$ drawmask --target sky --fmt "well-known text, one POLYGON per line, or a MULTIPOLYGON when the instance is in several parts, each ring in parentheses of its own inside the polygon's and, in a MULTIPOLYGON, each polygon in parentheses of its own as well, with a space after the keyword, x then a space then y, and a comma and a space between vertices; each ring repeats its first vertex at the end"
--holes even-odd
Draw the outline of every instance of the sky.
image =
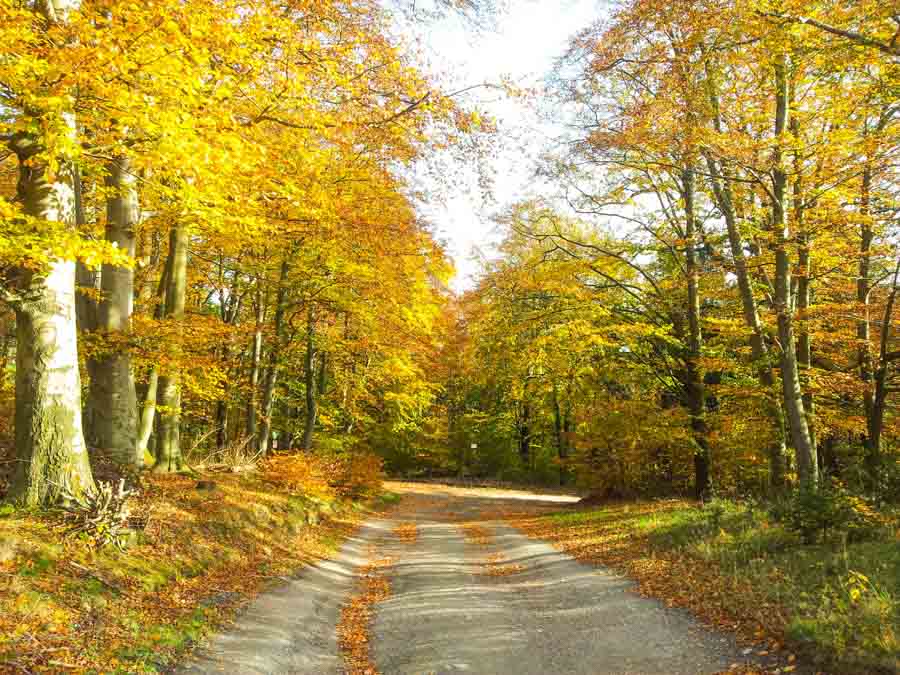
MULTIPOLYGON (((508 5, 499 17, 494 28, 476 30, 464 21, 452 17, 432 22, 420 22, 404 26, 405 37, 420 47, 426 61, 425 66, 450 92, 484 82, 499 82, 505 77, 521 87, 539 85, 566 47, 569 37, 598 18, 601 4, 598 0, 508 0, 508 5)), ((494 90, 480 89, 467 95, 462 103, 476 101, 499 122, 501 133, 500 147, 487 161, 494 180, 491 200, 483 201, 472 166, 462 162, 450 162, 446 169, 454 174, 456 186, 441 200, 422 205, 422 210, 454 260, 457 274, 451 285, 458 292, 472 287, 479 267, 475 253, 489 257, 497 235, 491 216, 511 204, 534 193, 535 184, 531 179, 534 159, 557 133, 552 124, 544 120, 523 101, 508 98, 494 90)))

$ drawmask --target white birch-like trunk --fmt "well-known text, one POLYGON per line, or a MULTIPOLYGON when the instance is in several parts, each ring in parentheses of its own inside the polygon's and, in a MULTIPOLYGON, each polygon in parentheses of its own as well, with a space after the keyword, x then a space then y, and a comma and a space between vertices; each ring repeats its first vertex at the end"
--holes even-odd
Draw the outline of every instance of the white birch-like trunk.
MULTIPOLYGON (((78 359, 75 286, 76 265, 74 261, 56 259, 39 271, 25 268, 14 271, 15 287, 5 289, 15 311, 17 332, 15 437, 18 461, 10 490, 11 500, 33 506, 55 502, 67 494, 77 496, 94 485, 85 443, 82 422, 81 387, 78 359)), ((46 164, 36 159, 43 148, 31 138, 21 138, 14 146, 20 165, 17 193, 26 214, 45 221, 65 223, 74 226, 74 192, 70 176, 62 175, 51 182, 46 164)), ((74 118, 69 117, 68 121, 74 134, 74 118)))
MULTIPOLYGON (((39 271, 27 268, 14 270, 15 288, 4 289, 11 300, 16 314, 17 333, 15 434, 17 463, 9 493, 11 500, 33 506, 52 503, 69 494, 76 496, 94 487, 83 431, 80 378, 78 362, 75 289, 76 265, 74 261, 56 259, 39 271)), ((50 178, 46 161, 39 158, 42 150, 38 139, 23 135, 11 146, 19 161, 18 197, 26 214, 42 220, 75 226, 75 196, 71 174, 50 178)), ((79 4, 79 0, 39 0, 34 8, 48 24, 63 23, 79 4)), ((73 137, 76 132, 74 115, 66 114, 64 121, 73 137)))

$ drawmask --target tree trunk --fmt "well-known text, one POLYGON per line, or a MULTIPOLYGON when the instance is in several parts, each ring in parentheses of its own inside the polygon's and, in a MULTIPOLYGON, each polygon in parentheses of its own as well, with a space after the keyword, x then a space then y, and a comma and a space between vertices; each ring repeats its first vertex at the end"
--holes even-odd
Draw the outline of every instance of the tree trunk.
MULTIPOLYGON (((160 374, 158 384, 158 404, 160 408, 159 427, 160 431, 157 444, 154 471, 163 473, 180 471, 183 467, 180 442, 181 400, 181 373, 178 365, 171 370, 160 374)), ((184 315, 186 294, 188 246, 189 237, 186 225, 182 223, 176 223, 170 234, 170 255, 172 259, 171 272, 166 289, 165 304, 165 317, 180 325, 184 315)))
POLYGON ((523 467, 530 468, 531 452, 530 406, 527 402, 523 402, 521 416, 519 424, 519 454, 523 467))
MULTIPOLYGON (((142 466, 144 458, 137 444, 137 400, 130 353, 121 347, 114 347, 98 356, 92 369, 89 395, 91 401, 93 441, 97 447, 109 451, 114 460, 125 466, 142 466)), ((106 239, 133 258, 135 253, 135 229, 139 216, 135 176, 131 172, 128 159, 120 158, 110 164, 107 186, 112 192, 107 201, 106 239)), ((101 273, 101 285, 102 297, 99 303, 97 327, 109 335, 124 334, 130 332, 134 293, 134 273, 132 268, 104 264, 101 273)))
POLYGON ((216 404, 216 412, 215 416, 216 422, 216 446, 217 452, 222 453, 225 449, 228 443, 229 434, 228 431, 228 408, 226 400, 219 400, 216 404))
MULTIPOLYGON (((19 268, 7 276, 19 282, 6 293, 16 313, 17 346, 16 361, 15 430, 17 463, 9 493, 10 500, 32 506, 52 503, 68 492, 76 496, 94 487, 82 425, 81 389, 77 345, 75 283, 76 267, 75 261, 53 260, 42 272, 19 268)), ((20 162, 17 195, 27 215, 44 220, 74 225, 74 191, 70 180, 61 175, 51 182, 46 163, 39 158, 42 147, 25 137, 12 146, 20 162)))
POLYGON ((312 447, 313 436, 317 415, 317 388, 315 368, 315 321, 313 305, 309 305, 307 319, 307 340, 304 366, 305 382, 305 400, 306 404, 304 433, 303 438, 303 448, 309 451, 312 447))
POLYGON ((695 175, 692 168, 687 168, 682 173, 682 195, 685 211, 685 269, 687 277, 687 289, 688 347, 686 358, 686 384, 688 409, 690 414, 692 435, 695 446, 694 458, 695 472, 695 496, 699 499, 706 499, 711 491, 709 432, 706 420, 706 395, 701 364, 702 336, 700 307, 699 266, 696 257, 695 187, 695 175))
POLYGON ((894 272, 892 285, 885 306, 880 337, 879 359, 874 374, 874 387, 871 417, 867 420, 868 444, 866 459, 867 470, 873 483, 879 479, 882 462, 881 439, 888 393, 888 377, 891 358, 897 358, 898 354, 891 354, 887 351, 891 333, 893 310, 900 287, 900 259, 898 259, 894 272))
MULTIPOLYGON (((792 195, 794 219, 794 225, 799 243, 796 306, 801 325, 798 334, 797 355, 804 406, 810 437, 815 448, 816 440, 814 418, 814 400, 810 388, 809 381, 812 358, 811 336, 808 326, 808 315, 811 302, 810 264, 810 234, 805 230, 804 219, 802 160, 798 149, 794 152, 794 179, 792 185, 792 195)), ((799 122, 792 117, 790 125, 796 148, 799 148, 799 122)), ((816 461, 818 467, 818 458, 813 456, 816 461)))
MULTIPOLYGON (((150 442, 156 423, 156 410, 158 393, 159 373, 158 367, 154 364, 149 372, 147 385, 144 394, 139 417, 136 450, 144 458, 150 446, 150 442)), ((159 321, 166 313, 166 295, 174 264, 175 251, 171 244, 172 237, 170 233, 170 247, 156 291, 156 296, 158 300, 154 313, 154 318, 159 321)))
MULTIPOLYGON (((100 294, 100 270, 91 269, 83 261, 76 261, 76 322, 79 335, 97 330, 99 322, 99 304, 95 293, 100 294)), ((83 422, 85 439, 89 447, 97 447, 97 436, 94 428, 95 420, 98 416, 94 409, 98 402, 89 394, 83 404, 83 422)), ((74 166, 72 172, 76 226, 80 229, 86 227, 86 217, 84 209, 80 170, 74 166)), ((92 356, 87 355, 84 363, 90 384, 95 380, 97 360, 92 356)))
POLYGON ((860 237, 860 257, 858 267, 857 290, 857 300, 860 317, 857 321, 857 337, 859 341, 858 355, 860 378, 864 386, 863 401, 867 424, 866 436, 864 440, 866 459, 870 479, 874 479, 879 461, 876 456, 880 453, 880 448, 876 448, 872 436, 872 427, 875 420, 874 391, 872 386, 873 376, 873 365, 869 309, 869 301, 871 278, 871 246, 874 236, 870 219, 870 196, 872 176, 871 166, 867 164, 862 177, 860 213, 862 217, 860 237))
MULTIPOLYGON (((729 243, 735 270, 745 323, 750 331, 749 341, 751 348, 751 355, 759 382, 764 389, 767 412, 772 421, 776 437, 768 446, 770 486, 777 491, 784 488, 787 470, 784 414, 775 386, 776 380, 756 299, 747 265, 743 240, 739 230, 730 175, 711 156, 707 155, 706 162, 709 172, 714 199, 725 221, 729 243)), ((707 80, 715 130, 721 134, 722 129, 717 84, 713 73, 709 70, 710 74, 707 80)))
POLYGON ((148 381, 144 395, 144 401, 141 407, 137 435, 136 448, 136 452, 140 452, 142 457, 146 457, 154 427, 158 388, 159 372, 155 365, 151 370, 148 377, 148 381))
POLYGON ((815 486, 818 478, 815 444, 808 426, 800 382, 793 323, 793 306, 790 257, 788 248, 790 235, 787 220, 786 199, 787 176, 784 168, 783 138, 789 122, 789 93, 786 74, 786 58, 782 53, 775 64, 776 109, 775 124, 776 138, 773 173, 772 218, 776 246, 775 257, 776 276, 775 291, 775 310, 777 315, 780 346, 780 362, 782 374, 782 395, 797 459, 798 472, 801 483, 815 486))
POLYGON ((566 435, 568 431, 568 411, 564 414, 561 407, 559 399, 558 385, 554 381, 553 390, 554 426, 554 430, 559 467, 558 478, 560 487, 566 484, 566 470, 565 461, 568 456, 568 448, 566 435))
POLYGON ((276 309, 274 317, 274 337, 269 352, 268 365, 265 376, 262 403, 262 422, 260 426, 259 443, 259 449, 264 455, 269 453, 272 430, 272 415, 274 408, 274 397, 281 357, 280 351, 284 327, 284 318, 287 295, 287 278, 289 270, 289 264, 286 257, 281 266, 279 284, 276 300, 276 309))
POLYGON ((255 322, 253 340, 251 350, 251 362, 249 380, 250 391, 247 406, 247 435, 250 440, 251 447, 258 447, 257 413, 260 364, 262 351, 263 325, 265 314, 265 306, 261 289, 258 281, 255 296, 255 322))

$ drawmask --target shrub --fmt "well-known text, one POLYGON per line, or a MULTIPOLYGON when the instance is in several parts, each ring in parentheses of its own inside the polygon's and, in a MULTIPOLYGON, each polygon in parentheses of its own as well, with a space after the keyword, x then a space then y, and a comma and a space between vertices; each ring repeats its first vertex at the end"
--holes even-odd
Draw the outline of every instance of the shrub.
POLYGON ((333 497, 333 491, 329 484, 326 466, 321 459, 310 453, 300 452, 289 454, 271 456, 262 463, 262 472, 264 479, 285 491, 297 494, 311 495, 322 498, 329 498, 333 497))
POLYGON ((301 452, 284 455, 277 455, 267 459, 263 466, 263 474, 266 480, 290 492, 315 495, 324 498, 330 498, 336 493, 352 497, 358 497, 374 494, 380 491, 382 476, 382 460, 373 454, 365 451, 335 453, 311 453, 301 452))
POLYGON ((824 542, 831 534, 845 535, 850 541, 860 541, 872 537, 883 524, 883 520, 864 498, 850 492, 839 480, 833 479, 816 488, 804 486, 795 491, 778 515, 783 519, 786 529, 800 535, 804 543, 812 544, 821 538, 824 542))
POLYGON ((900 504, 900 459, 896 458, 892 461, 886 461, 879 474, 878 480, 875 486, 875 493, 880 501, 887 504, 900 504))
POLYGON ((371 495, 380 491, 382 484, 382 473, 383 463, 381 458, 369 452, 364 451, 333 455, 329 462, 331 470, 329 484, 340 493, 355 497, 371 495))
POLYGON ((814 611, 805 616, 799 615, 794 617, 789 627, 789 634, 795 639, 826 644, 839 656, 852 659, 860 656, 873 665, 883 661, 885 665, 897 652, 899 644, 894 617, 897 602, 888 591, 876 585, 865 575, 857 571, 849 570, 846 577, 822 590, 814 611))

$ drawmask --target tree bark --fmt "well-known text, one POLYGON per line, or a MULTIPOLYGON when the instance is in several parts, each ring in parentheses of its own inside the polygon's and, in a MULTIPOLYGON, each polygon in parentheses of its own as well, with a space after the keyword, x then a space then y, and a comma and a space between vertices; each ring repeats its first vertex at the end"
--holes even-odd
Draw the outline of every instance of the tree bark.
POLYGON ((307 316, 307 333, 306 350, 304 366, 305 384, 305 422, 303 440, 303 448, 309 451, 312 447, 313 436, 318 410, 316 373, 315 368, 315 320, 313 304, 309 305, 307 316))
POLYGON ((787 189, 787 176, 784 165, 783 138, 789 123, 789 91, 786 74, 786 57, 782 53, 777 59, 774 67, 776 100, 775 131, 776 138, 773 170, 772 220, 775 237, 775 262, 776 272, 775 295, 775 310, 777 314, 783 401, 797 458, 798 473, 801 483, 816 486, 818 475, 815 445, 809 429, 802 395, 796 351, 793 321, 793 305, 790 256, 788 251, 790 237, 786 209, 787 189))
POLYGON ((693 168, 685 168, 681 175, 681 189, 685 212, 685 268, 687 279, 688 348, 686 356, 686 388, 688 407, 690 415, 692 435, 695 446, 694 456, 695 476, 695 496, 699 499, 706 499, 711 491, 709 431, 706 421, 706 395, 702 368, 700 361, 702 346, 702 336, 700 306, 699 267, 696 257, 697 236, 695 214, 695 174, 693 168))
MULTIPOLYGON (((725 221, 729 245, 737 279, 744 321, 750 331, 749 340, 752 358, 758 379, 764 391, 767 411, 773 423, 775 438, 768 447, 770 485, 776 492, 785 486, 787 468, 784 413, 775 386, 776 379, 770 356, 765 334, 744 251, 744 242, 738 227, 738 221, 730 175, 708 154, 706 161, 715 202, 725 221)), ((714 127, 717 132, 722 133, 722 126, 719 106, 718 85, 713 72, 708 68, 709 99, 712 106, 714 127)))
POLYGON ((530 407, 527 401, 523 401, 522 406, 521 414, 518 426, 519 430, 519 454, 523 467, 527 469, 530 468, 531 456, 531 439, 530 416, 530 407))
MULTIPOLYGON (((97 447, 109 451, 113 459, 122 465, 139 467, 143 465, 144 457, 137 444, 137 398, 130 354, 127 349, 117 347, 101 354, 93 365, 89 392, 92 415, 93 442, 97 447)), ((132 173, 127 158, 121 157, 108 166, 107 186, 112 192, 107 201, 106 239, 133 258, 135 253, 135 227, 139 218, 136 178, 132 173)), ((134 292, 134 273, 132 268, 104 264, 100 276, 102 296, 98 306, 97 328, 109 335, 126 334, 130 331, 134 292)))
MULTIPOLYGON (((158 391, 159 367, 153 364, 149 372, 147 385, 144 394, 139 416, 136 450, 142 457, 146 457, 155 426, 158 391)), ((171 245, 172 238, 170 234, 170 247, 156 291, 157 303, 154 312, 154 318, 159 321, 166 313, 166 293, 174 264, 175 251, 171 245)))
POLYGON ((281 356, 280 352, 284 329, 284 317, 287 299, 287 278, 289 270, 289 263, 286 257, 281 264, 279 283, 276 299, 276 308, 274 318, 274 335, 268 356, 268 365, 265 373, 262 402, 262 421, 260 426, 259 443, 259 449, 264 455, 269 453, 270 448, 272 429, 272 415, 274 408, 275 389, 279 372, 281 356))
MULTIPOLYGON (((99 305, 97 296, 101 290, 100 269, 90 269, 83 261, 76 261, 76 322, 79 335, 97 330, 99 322, 99 305)), ((94 408, 97 402, 88 394, 83 403, 83 423, 85 439, 89 447, 97 447, 94 423, 96 416, 94 408)), ((72 172, 76 227, 80 229, 85 227, 87 222, 84 207, 82 186, 79 168, 74 166, 72 172)), ((91 384, 94 380, 97 362, 93 356, 87 355, 84 360, 84 366, 91 384)))
POLYGON ((253 340, 251 348, 251 360, 249 380, 250 391, 247 406, 247 433, 252 447, 258 447, 259 443, 257 436, 258 432, 257 425, 257 414, 260 364, 262 352, 263 326, 265 315, 265 305, 261 288, 258 280, 255 295, 255 322, 253 340))
MULTIPOLYGON (((80 378, 77 345, 75 284, 76 266, 74 261, 56 259, 50 262, 44 270, 15 269, 9 277, 14 283, 4 291, 15 312, 17 337, 15 438, 17 463, 9 493, 10 500, 32 506, 54 503, 67 493, 77 496, 94 487, 83 431, 80 378)), ((61 175, 51 182, 47 163, 39 159, 42 148, 30 138, 22 138, 12 146, 20 162, 17 195, 27 216, 74 226, 74 192, 71 179, 61 175)))
POLYGON ((767 449, 770 469, 770 486, 777 491, 784 487, 786 478, 786 451, 784 414, 775 389, 776 380, 770 359, 768 347, 744 253, 744 244, 737 225, 737 219, 729 177, 721 170, 711 157, 707 157, 713 192, 718 207, 724 218, 742 305, 744 321, 750 331, 749 340, 752 358, 758 379, 765 393, 767 411, 773 423, 776 437, 767 449))
POLYGON ((559 398, 558 384, 554 381, 552 393, 553 406, 554 412, 554 430, 559 466, 558 480, 561 487, 566 484, 566 470, 565 461, 568 457, 568 445, 567 438, 569 422, 568 415, 568 409, 564 414, 559 398))
MULTIPOLYGON (((808 327, 809 311, 812 299, 810 277, 810 234, 805 230, 804 217, 802 162, 798 149, 794 152, 794 179, 792 185, 792 194, 794 221, 794 228, 797 233, 798 247, 798 265, 796 307, 800 323, 797 346, 797 355, 801 386, 803 390, 803 401, 810 437, 815 448, 816 443, 814 405, 814 399, 810 389, 809 380, 812 363, 812 350, 811 335, 808 327)), ((790 126, 795 145, 799 148, 799 124, 795 117, 790 120, 790 126)), ((813 457, 819 467, 818 457, 813 457)))
MULTIPOLYGON (((163 473, 180 471, 183 467, 180 442, 181 400, 181 377, 180 366, 176 366, 171 370, 160 374, 158 382, 158 405, 160 409, 159 424, 159 435, 156 450, 156 459, 153 471, 163 473)), ((188 243, 189 239, 186 225, 180 222, 175 224, 170 234, 170 255, 172 259, 171 273, 168 280, 165 299, 165 317, 178 324, 183 320, 185 308, 187 273, 188 243)))
POLYGON ((875 425, 875 406, 873 382, 873 364, 869 310, 871 283, 871 247, 874 235, 870 220, 872 168, 868 162, 862 176, 860 214, 862 218, 860 237, 860 257, 858 266, 857 293, 860 316, 857 322, 857 337, 859 341, 858 353, 860 378, 864 386, 863 401, 867 424, 867 428, 864 443, 866 454, 866 464, 870 479, 874 481, 878 470, 880 449, 874 441, 872 432, 875 425))
POLYGON ((900 285, 900 259, 898 259, 894 271, 892 285, 885 306, 880 334, 879 358, 873 375, 874 383, 874 389, 871 414, 867 421, 868 443, 866 458, 867 470, 873 483, 878 480, 883 459, 881 445, 881 439, 888 394, 888 376, 891 359, 897 356, 888 352, 888 345, 891 334, 893 311, 900 285))

